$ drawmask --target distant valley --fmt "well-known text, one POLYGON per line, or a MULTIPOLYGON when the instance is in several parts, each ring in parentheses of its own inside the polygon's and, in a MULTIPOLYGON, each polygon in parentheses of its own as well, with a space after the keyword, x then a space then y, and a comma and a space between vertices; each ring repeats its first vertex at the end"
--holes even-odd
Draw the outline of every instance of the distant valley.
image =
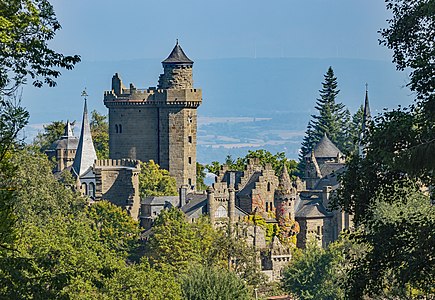
MULTIPOLYGON (((195 86, 203 89, 203 104, 198 110, 199 119, 198 132, 198 162, 208 163, 215 159, 221 161, 228 155, 236 157, 245 155, 248 150, 263 148, 274 153, 284 151, 288 157, 296 159, 303 135, 311 114, 315 112, 314 106, 325 72, 330 65, 334 68, 341 91, 337 100, 346 104, 353 114, 363 102, 365 83, 369 83, 369 94, 372 110, 375 114, 385 108, 395 108, 398 104, 409 105, 412 100, 409 90, 405 87, 407 80, 407 73, 396 71, 391 62, 349 59, 268 58, 236 58, 232 59, 197 60, 194 65, 194 74, 195 86)), ((118 71, 126 86, 132 81, 139 89, 156 85, 158 77, 162 70, 159 58, 127 61, 97 62, 83 61, 72 71, 64 71, 56 88, 48 88, 38 89, 28 86, 24 88, 22 104, 30 111, 31 117, 30 123, 25 132, 28 141, 41 129, 43 124, 56 120, 77 120, 79 126, 82 107, 81 91, 86 87, 89 98, 89 109, 107 113, 102 101, 103 91, 110 89, 111 76, 118 71)))

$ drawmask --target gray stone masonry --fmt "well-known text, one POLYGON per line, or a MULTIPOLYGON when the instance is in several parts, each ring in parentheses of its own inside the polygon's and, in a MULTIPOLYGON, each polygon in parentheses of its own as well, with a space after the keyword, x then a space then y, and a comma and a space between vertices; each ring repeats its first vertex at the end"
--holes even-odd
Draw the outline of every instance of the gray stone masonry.
MULTIPOLYGON (((189 61, 182 62, 173 61, 169 62, 163 62, 164 72, 160 77, 158 88, 138 89, 132 84, 126 89, 117 73, 112 77, 112 90, 104 92, 104 104, 109 110, 109 155, 111 159, 119 159, 126 158, 144 161, 153 160, 163 168, 168 170, 176 180, 177 186, 187 185, 192 189, 196 189, 196 168, 197 108, 202 102, 202 90, 193 88, 192 71, 193 62, 189 61)), ((181 47, 177 44, 173 53, 180 54, 181 47)))

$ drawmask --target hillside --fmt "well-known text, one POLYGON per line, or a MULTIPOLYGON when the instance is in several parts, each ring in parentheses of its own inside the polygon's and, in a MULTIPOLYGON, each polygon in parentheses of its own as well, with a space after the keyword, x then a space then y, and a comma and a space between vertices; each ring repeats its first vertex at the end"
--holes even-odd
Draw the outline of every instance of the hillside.
MULTIPOLYGON (((314 105, 325 72, 330 64, 334 69, 338 80, 340 92, 338 100, 346 104, 353 113, 363 101, 365 82, 369 84, 371 107, 374 112, 387 108, 393 108, 399 104, 406 105, 410 103, 409 90, 404 87, 407 77, 405 73, 396 71, 391 63, 380 61, 348 59, 273 58, 236 58, 232 59, 197 60, 194 65, 194 74, 195 86, 203 89, 204 104, 199 108, 200 124, 198 131, 198 160, 204 163, 214 159, 222 160, 228 153, 234 156, 242 155, 250 148, 265 148, 271 151, 286 151, 289 157, 296 158, 298 148, 310 114, 314 112, 314 105), (210 124, 210 117, 216 117, 210 124)), ((42 124, 55 120, 80 120, 82 105, 81 92, 85 86, 89 95, 89 107, 105 114, 106 110, 102 102, 103 91, 109 89, 112 75, 118 71, 127 86, 131 81, 139 88, 155 86, 161 70, 160 58, 127 61, 95 62, 85 61, 79 64, 74 71, 64 72, 56 88, 37 89, 30 87, 25 88, 23 94, 23 104, 31 113, 30 125, 26 132, 26 137, 31 138, 42 124)))

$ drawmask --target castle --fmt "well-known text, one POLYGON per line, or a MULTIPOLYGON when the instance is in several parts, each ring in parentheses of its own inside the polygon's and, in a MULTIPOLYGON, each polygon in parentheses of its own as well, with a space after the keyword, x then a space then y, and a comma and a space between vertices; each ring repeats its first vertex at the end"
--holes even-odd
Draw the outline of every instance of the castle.
MULTIPOLYGON (((92 201, 106 199, 126 209, 133 218, 138 219, 145 229, 149 229, 161 210, 173 206, 179 207, 191 222, 203 215, 209 215, 212 223, 216 226, 227 224, 246 239, 259 253, 261 267, 271 280, 279 279, 283 267, 291 258, 290 243, 304 249, 309 240, 314 240, 322 248, 337 239, 340 232, 351 227, 352 216, 339 210, 330 211, 329 204, 331 197, 339 185, 337 176, 345 170, 345 156, 325 134, 310 154, 305 156, 306 169, 303 180, 291 180, 285 166, 280 174, 276 174, 270 164, 262 165, 258 159, 250 159, 244 171, 232 171, 224 165, 215 178, 215 183, 204 192, 196 192, 196 151, 197 109, 202 102, 202 91, 193 87, 192 70, 193 64, 177 42, 170 55, 162 62, 163 72, 159 78, 157 87, 138 89, 131 83, 127 89, 117 73, 112 77, 111 90, 104 92, 104 103, 109 111, 109 160, 98 160, 93 145, 88 117, 86 97, 80 139, 73 137, 70 122, 66 125, 65 134, 53 145, 50 154, 57 159, 56 173, 70 169, 77 180, 77 188, 92 201), (139 185, 140 161, 153 160, 175 177, 180 196, 147 197, 141 200, 139 196, 139 185), (266 228, 256 225, 256 217, 262 218, 267 226, 280 226, 279 236, 274 236, 271 241, 266 242, 266 228)), ((369 117, 368 98, 366 94, 364 119, 369 117)))

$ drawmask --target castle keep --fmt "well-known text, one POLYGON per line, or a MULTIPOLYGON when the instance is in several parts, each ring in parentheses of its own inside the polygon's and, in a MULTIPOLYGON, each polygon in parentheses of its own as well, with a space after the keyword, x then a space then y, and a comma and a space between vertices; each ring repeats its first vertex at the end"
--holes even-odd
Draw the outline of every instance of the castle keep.
POLYGON ((187 185, 190 189, 194 190, 196 185, 196 149, 197 109, 202 101, 202 91, 193 87, 192 71, 193 63, 186 55, 177 42, 169 57, 162 62, 164 72, 159 76, 158 86, 145 89, 137 89, 132 83, 127 89, 123 84, 121 79, 117 73, 112 77, 112 90, 104 92, 104 104, 109 110, 109 155, 111 159, 131 159, 145 161, 153 160, 163 168, 168 170, 176 180, 177 186, 187 185))

